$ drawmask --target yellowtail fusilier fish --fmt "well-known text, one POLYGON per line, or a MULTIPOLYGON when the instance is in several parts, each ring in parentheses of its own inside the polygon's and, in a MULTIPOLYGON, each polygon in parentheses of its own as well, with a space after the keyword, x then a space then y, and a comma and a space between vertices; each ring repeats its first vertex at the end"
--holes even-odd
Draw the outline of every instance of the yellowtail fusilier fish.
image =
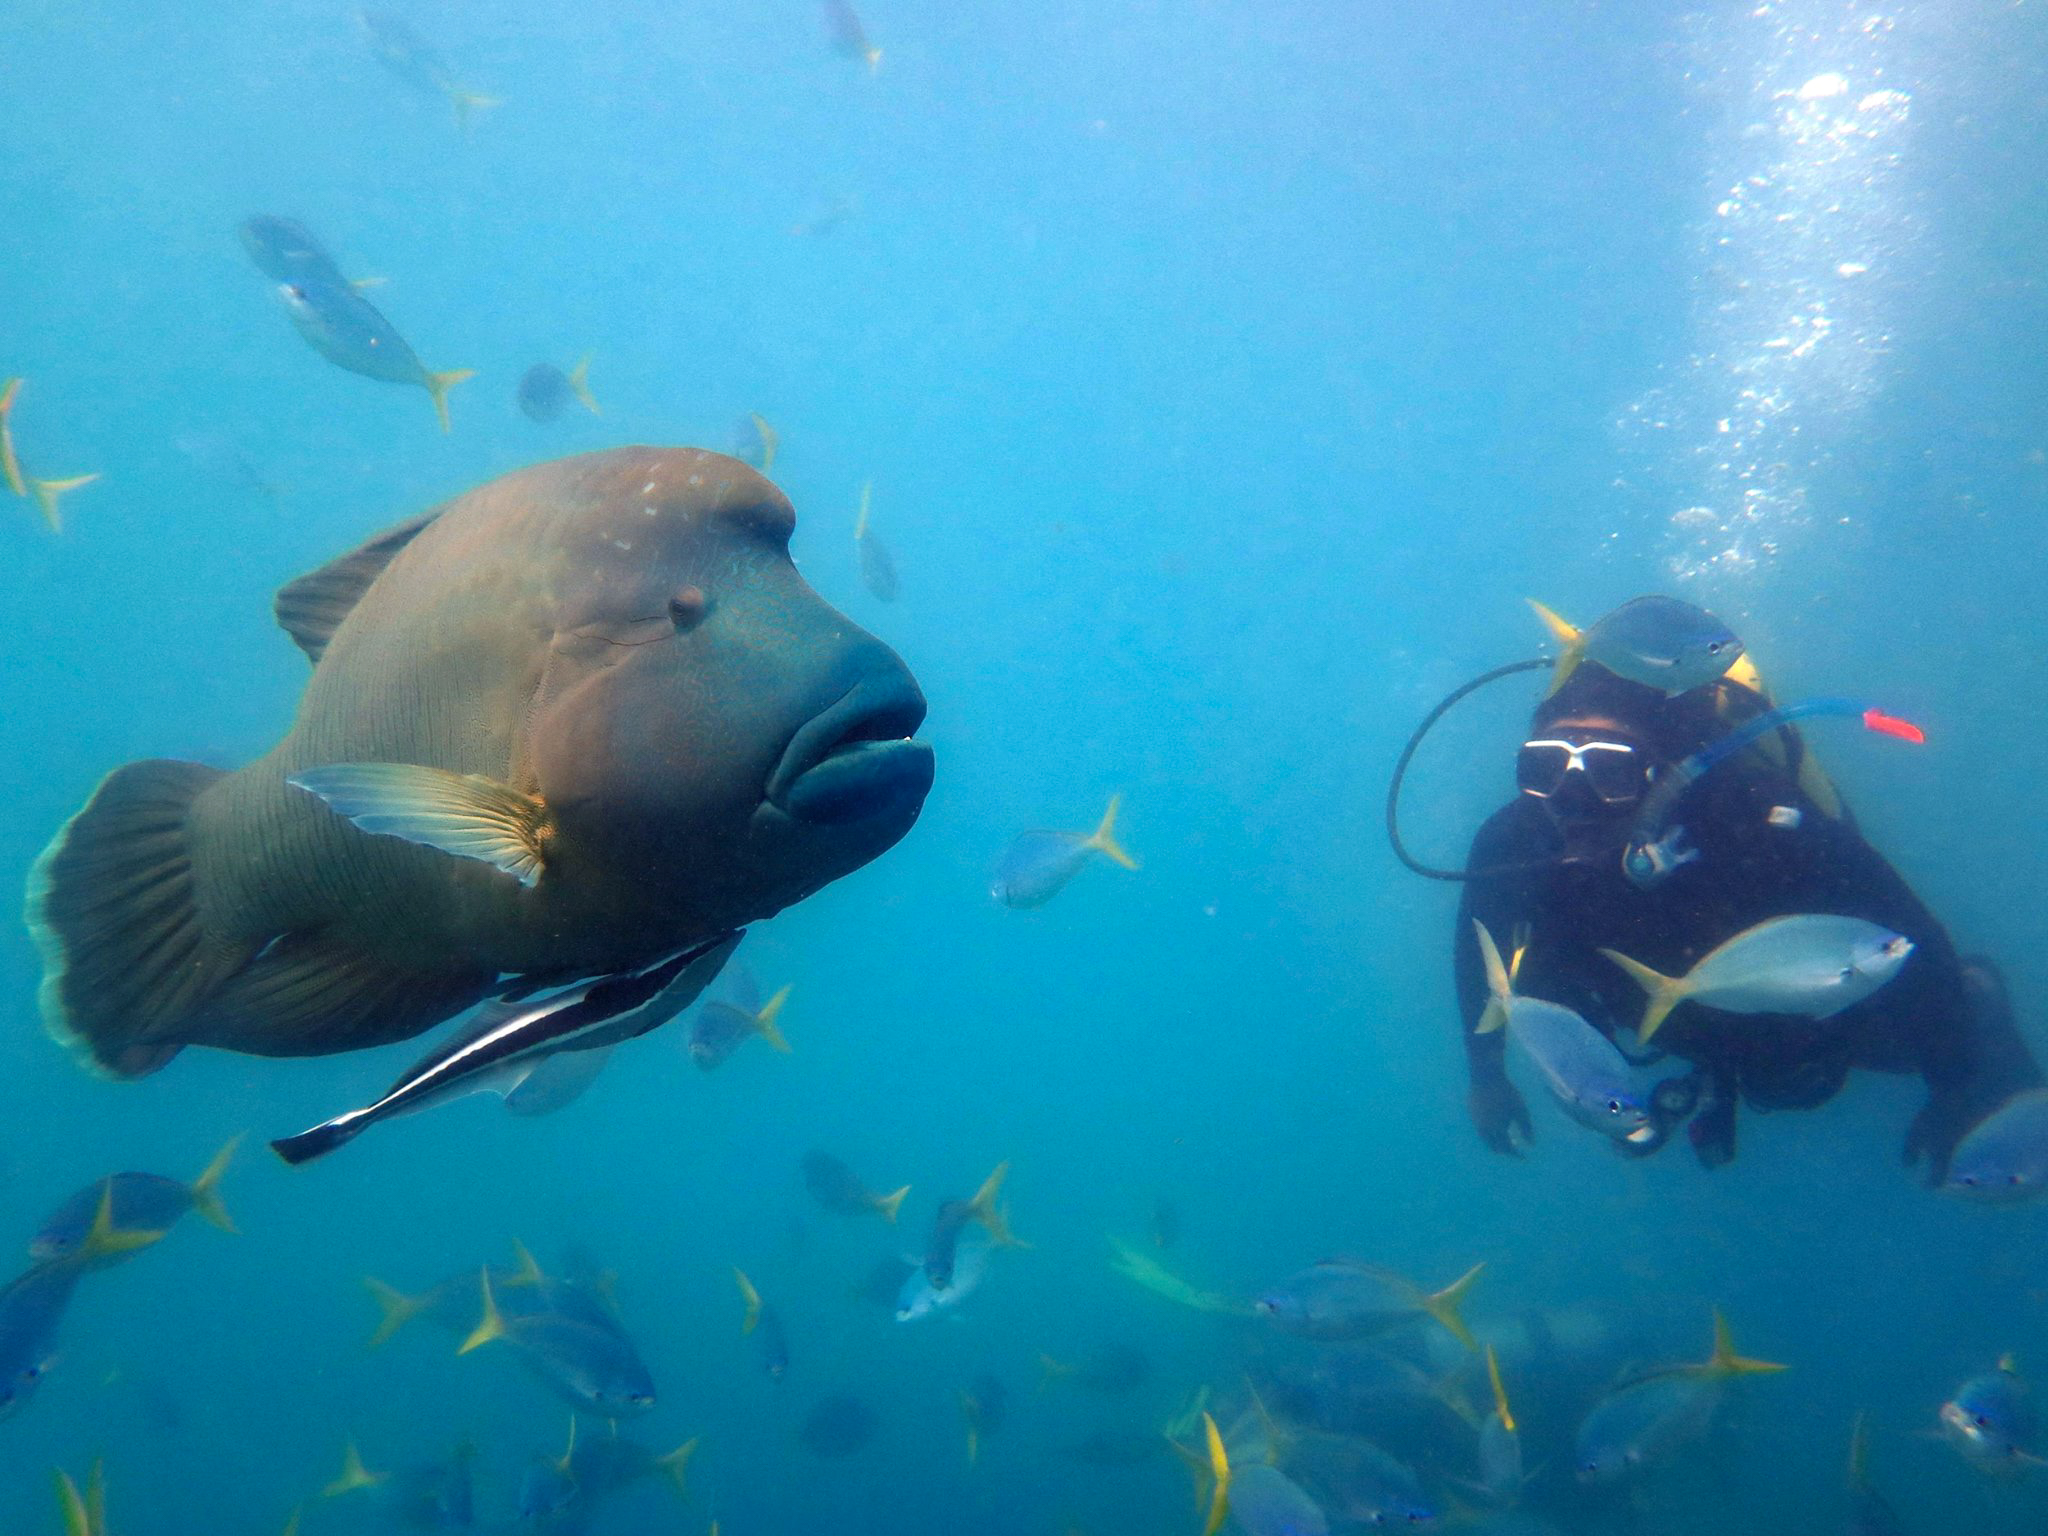
POLYGON ((2033 1089, 2015 1095, 1966 1133, 1952 1153, 1943 1191, 1974 1200, 1995 1203, 2014 1203, 2038 1197, 2048 1185, 2048 1090, 2033 1089))
POLYGON ((1714 1313, 1714 1346, 1708 1360, 1658 1370, 1607 1393, 1582 1420, 1575 1442, 1575 1467, 1581 1482, 1605 1482, 1622 1478, 1668 1458, 1675 1450, 1703 1433, 1720 1403, 1727 1383, 1741 1375, 1782 1372, 1784 1365, 1738 1356, 1724 1318, 1714 1313))
POLYGON ((892 1226, 896 1223, 901 1205, 912 1187, 907 1184, 887 1194, 872 1193, 843 1160, 830 1153, 815 1149, 804 1154, 801 1165, 805 1186, 812 1199, 825 1210, 851 1216, 875 1214, 892 1226))
POLYGON ((56 534, 62 531, 61 498, 72 491, 93 483, 101 478, 97 472, 62 478, 40 478, 26 472, 16 450, 12 428, 12 412, 24 383, 19 376, 0 381, 0 475, 14 495, 35 501, 51 531, 56 534))
MULTIPOLYGON (((489 1003, 467 1026, 420 1061, 375 1102, 270 1144, 283 1160, 296 1165, 327 1154, 379 1122, 428 1109, 480 1091, 508 1097, 525 1085, 535 1070, 559 1052, 605 1049, 658 1027, 689 1005, 721 968, 741 937, 729 933, 685 950, 639 973, 598 977, 535 1001, 489 1003)), ((324 787, 324 796, 350 803, 338 776, 315 773, 300 777, 324 787)))
POLYGON ((1680 978, 1664 975, 1610 948, 1598 952, 1623 969, 1645 991, 1647 1003, 1637 1036, 1648 1043, 1675 1006, 1687 1001, 1728 1012, 1797 1015, 1825 1019, 1863 1000, 1894 977, 1914 949, 1913 942, 1879 925, 1857 918, 1820 914, 1796 914, 1764 920, 1719 944, 1680 978))
POLYGON ((2038 1427, 2029 1387, 2009 1353, 2000 1359, 1995 1369, 1965 1381, 1939 1411, 1941 1432, 1969 1464, 1995 1476, 2007 1476, 2048 1463, 2032 1449, 2038 1427))
POLYGON ((0 1421, 21 1410, 34 1395, 56 1358, 58 1331, 79 1280, 94 1256, 89 1251, 37 1264, 0 1289, 0 1421))
POLYGON ((772 1380, 781 1380, 787 1370, 789 1359, 786 1337, 778 1310, 763 1299, 750 1277, 735 1265, 732 1271, 743 1300, 744 1310, 741 1327, 742 1336, 757 1336, 763 1368, 772 1380))
MULTIPOLYGON (((1439 1513, 1413 1469, 1381 1447, 1360 1436, 1286 1430, 1274 1439, 1291 1476, 1313 1497, 1318 1512, 1338 1521, 1345 1528, 1384 1526, 1405 1529, 1432 1525, 1439 1513)), ((1232 1513, 1242 1522, 1241 1506, 1251 1467, 1241 1467, 1232 1489, 1232 1513)), ((1284 1524, 1269 1529, 1285 1531, 1284 1524)))
POLYGON ((996 1246, 1021 1246, 1010 1232, 1003 1210, 996 1203, 1010 1166, 1006 1160, 996 1166, 969 1200, 953 1198, 942 1201, 935 1215, 923 1262, 923 1271, 935 1289, 944 1290, 951 1284, 956 1244, 969 1223, 980 1225, 996 1246))
POLYGON ((313 283, 348 288, 374 286, 376 279, 351 283, 319 239, 298 220, 272 215, 254 215, 239 225, 238 235, 246 253, 259 271, 279 283, 313 283))
POLYGON ((315 350, 341 369, 378 381, 421 386, 430 394, 443 433, 452 430, 446 398, 450 389, 475 375, 475 369, 429 370, 388 319, 351 286, 306 277, 278 285, 277 293, 300 335, 315 350))
POLYGON ((510 1314, 499 1307, 488 1268, 481 1277, 482 1318, 457 1351, 464 1355, 499 1341, 511 1347, 534 1376, 574 1406, 613 1419, 645 1413, 655 1405, 656 1393, 651 1374, 630 1338, 610 1315, 585 1306, 510 1314))
POLYGON ((358 13, 358 19, 371 53, 388 71, 423 95, 446 99, 453 108, 457 126, 466 129, 476 113, 502 104, 499 100, 460 85, 442 56, 403 20, 388 12, 366 10, 358 13))
POLYGON ((529 419, 538 422, 550 422, 558 418, 571 400, 577 401, 592 415, 603 414, 587 380, 592 357, 586 355, 566 374, 551 362, 535 363, 520 379, 515 395, 517 406, 529 419))
POLYGON ((1120 794, 1112 796, 1102 819, 1092 834, 1053 830, 1030 830, 1019 835, 1001 857, 991 887, 991 896, 1002 905, 1026 909, 1042 906, 1059 893, 1096 854, 1128 870, 1137 870, 1139 864, 1115 839, 1115 826, 1120 807, 1120 794))
POLYGON ((792 1048, 777 1022, 794 988, 785 984, 765 1004, 760 1002, 750 975, 742 966, 732 978, 733 1000, 710 1000, 699 1008, 688 1029, 687 1048, 694 1065, 707 1072, 718 1068, 746 1041, 757 1036, 779 1054, 792 1054, 792 1048))
POLYGON ((240 1138, 224 1145, 205 1170, 190 1184, 150 1173, 122 1172, 97 1180, 75 1193, 46 1220, 30 1242, 30 1257, 37 1262, 86 1254, 88 1269, 116 1264, 163 1239, 185 1214, 195 1212, 217 1228, 231 1233, 236 1230, 219 1196, 219 1185, 240 1138))
POLYGON ((1522 955, 1518 949, 1512 969, 1504 963, 1489 931, 1475 919, 1474 926, 1488 981, 1490 1000, 1474 1032, 1484 1034, 1503 1027, 1536 1067, 1548 1091, 1575 1121, 1616 1140, 1641 1141, 1654 1134, 1646 1094, 1620 1050, 1572 1008, 1513 993, 1512 983, 1522 955))
POLYGON ((1391 1271, 1347 1259, 1330 1259, 1310 1266, 1253 1299, 1253 1311, 1287 1333, 1312 1340, 1337 1341, 1367 1338, 1427 1317, 1435 1320, 1473 1352, 1478 1347, 1460 1314, 1460 1307, 1485 1266, 1477 1265, 1441 1291, 1429 1292, 1391 1271))
POLYGON ((536 1457, 522 1478, 517 1498, 517 1514, 521 1522, 542 1522, 573 1509, 587 1516, 602 1501, 644 1479, 662 1476, 678 1498, 688 1497, 687 1467, 700 1442, 694 1436, 667 1453, 659 1453, 617 1432, 581 1435, 572 1415, 567 1447, 561 1456, 536 1457))
POLYGON ((1324 1509, 1302 1487, 1276 1466, 1254 1461, 1235 1470, 1229 1485, 1228 1502, 1230 1517, 1245 1536, 1325 1536, 1331 1527, 1324 1509))
POLYGON ((882 602, 894 602, 899 595, 900 583, 896 566, 890 551, 874 533, 871 526, 872 481, 862 484, 854 536, 861 580, 870 593, 882 602))
POLYGON ((474 1524, 475 1502, 473 1467, 478 1455, 474 1443, 466 1439, 458 1442, 450 1455, 437 1460, 376 1470, 367 1466, 354 1439, 345 1442, 342 1472, 321 1490, 324 1498, 335 1499, 360 1494, 396 1527, 415 1530, 465 1530, 474 1524))
POLYGON ((1590 661, 1623 678, 1676 696, 1722 676, 1742 656, 1743 644, 1719 618, 1692 603, 1653 594, 1629 600, 1581 632, 1543 604, 1527 600, 1561 647, 1548 692, 1555 693, 1583 661, 1590 661))

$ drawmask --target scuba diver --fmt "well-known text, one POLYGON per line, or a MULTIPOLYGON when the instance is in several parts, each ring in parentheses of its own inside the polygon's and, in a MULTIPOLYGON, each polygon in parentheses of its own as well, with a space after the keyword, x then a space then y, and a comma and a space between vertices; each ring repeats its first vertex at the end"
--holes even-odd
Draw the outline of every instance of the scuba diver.
POLYGON ((1397 854, 1418 873, 1465 882, 1452 945, 1473 1123, 1490 1148, 1513 1156, 1534 1135, 1526 1104, 1504 1069, 1506 1031, 1476 1032, 1491 995, 1474 921, 1498 935, 1524 934, 1514 992, 1571 1008, 1641 1065, 1677 1059, 1649 1098, 1649 1125, 1616 1145, 1632 1156, 1656 1152, 1683 1123, 1701 1164, 1712 1169, 1735 1157, 1738 1102, 1760 1111, 1815 1108, 1836 1094, 1852 1068, 1922 1076, 1930 1095, 1905 1136, 1904 1161, 1924 1161, 1937 1184, 1960 1137, 2016 1091, 2042 1085, 2043 1075, 2018 1035, 2000 976, 1988 962, 1961 958, 1941 924, 1862 835, 1788 722, 1792 717, 1860 713, 1868 729, 1919 740, 1915 727, 1834 699, 1775 710, 1736 640, 1703 611, 1670 599, 1642 598, 1581 634, 1539 607, 1564 647, 1551 692, 1538 706, 1516 761, 1517 793, 1475 835, 1464 871, 1431 870, 1408 856, 1394 824, 1401 776, 1424 733, 1457 699, 1495 677, 1550 664, 1548 658, 1498 669, 1451 695, 1413 737, 1389 787, 1388 826, 1397 854), (1648 1046, 1629 1033, 1645 1013, 1644 987, 1601 951, 1614 951, 1668 976, 1683 976, 1704 954, 1769 918, 1814 913, 1865 919, 1912 941, 1907 959, 1883 986, 1829 1016, 1728 1011, 1681 1000, 1648 1046), (1651 628, 1666 636, 1689 615, 1698 634, 1726 638, 1695 646, 1698 683, 1653 646, 1599 646, 1600 629, 1647 604, 1670 605, 1651 628))

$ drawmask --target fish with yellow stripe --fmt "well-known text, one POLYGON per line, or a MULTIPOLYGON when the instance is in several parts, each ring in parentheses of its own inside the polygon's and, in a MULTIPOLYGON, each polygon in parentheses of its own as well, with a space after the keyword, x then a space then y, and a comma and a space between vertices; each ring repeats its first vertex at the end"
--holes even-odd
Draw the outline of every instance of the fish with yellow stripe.
POLYGON ((56 1469, 54 1479, 64 1536, 107 1536, 104 1461, 96 1459, 91 1468, 83 1491, 66 1470, 56 1469))
POLYGON ((0 381, 0 476, 15 496, 34 500, 51 531, 62 532, 61 497, 102 478, 97 472, 58 478, 40 478, 27 473, 17 452, 12 431, 12 412, 25 380, 17 376, 0 381))
POLYGON ((1115 830, 1122 796, 1113 795, 1097 828, 1091 833, 1042 829, 1029 830, 1019 835, 1000 858, 991 886, 991 895, 1000 905, 1027 910, 1045 905, 1071 882, 1092 857, 1099 856, 1132 872, 1141 866, 1116 839, 1115 830))
POLYGON ((1725 1320, 1717 1309, 1713 1316, 1714 1344, 1707 1360, 1666 1367, 1621 1385, 1599 1400, 1581 1423, 1575 1441, 1575 1467, 1580 1480, 1591 1484, 1614 1481, 1666 1460, 1679 1448, 1703 1434, 1723 1399, 1727 1385, 1740 1376, 1783 1372, 1785 1365, 1738 1355, 1725 1320))
POLYGON ((89 1253, 88 1268, 100 1268, 122 1261, 162 1240, 187 1212, 196 1213, 220 1230, 231 1233, 237 1231, 219 1195, 219 1185, 239 1142, 239 1136, 224 1145, 201 1174, 189 1184, 151 1173, 124 1172, 106 1176, 81 1189, 56 1209, 31 1240, 30 1257, 38 1262, 89 1253))

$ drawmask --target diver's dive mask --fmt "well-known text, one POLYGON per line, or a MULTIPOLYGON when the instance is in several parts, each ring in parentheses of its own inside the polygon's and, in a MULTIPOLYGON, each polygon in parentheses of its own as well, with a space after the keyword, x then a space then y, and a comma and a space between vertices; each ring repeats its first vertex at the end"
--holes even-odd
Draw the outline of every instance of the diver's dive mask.
POLYGON ((1563 792, 1573 773, 1580 774, 1584 788, 1605 807, 1634 805, 1643 795, 1648 778, 1644 755, 1631 743, 1601 739, 1570 740, 1558 737, 1527 740, 1520 747, 1516 762, 1517 785, 1521 793, 1543 800, 1563 792))

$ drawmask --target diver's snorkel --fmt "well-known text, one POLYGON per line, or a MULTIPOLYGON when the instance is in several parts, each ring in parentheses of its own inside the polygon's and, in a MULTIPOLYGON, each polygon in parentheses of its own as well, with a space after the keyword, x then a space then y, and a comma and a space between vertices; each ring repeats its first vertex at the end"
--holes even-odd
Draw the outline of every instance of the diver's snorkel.
POLYGON ((1912 723, 1856 701, 1824 698, 1776 708, 1757 716, 1662 773, 1644 797, 1622 855, 1623 873, 1637 888, 1648 889, 1662 882, 1680 867, 1698 858, 1700 851, 1689 845, 1683 825, 1665 826, 1680 797, 1706 773, 1771 732, 1802 718, 1856 716, 1867 730, 1917 744, 1925 742, 1925 732, 1912 723))

